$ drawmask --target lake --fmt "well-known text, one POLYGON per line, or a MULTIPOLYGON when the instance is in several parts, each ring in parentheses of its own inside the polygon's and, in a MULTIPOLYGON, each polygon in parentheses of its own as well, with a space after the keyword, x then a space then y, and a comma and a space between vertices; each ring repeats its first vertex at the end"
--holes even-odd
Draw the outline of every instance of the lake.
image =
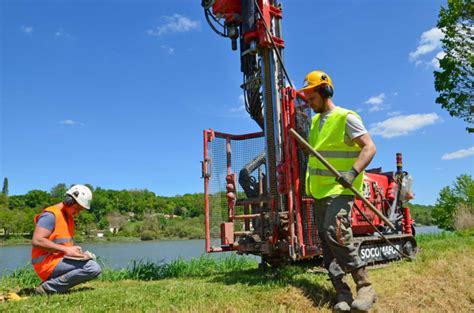
MULTIPOLYGON (((204 240, 173 240, 167 241, 163 240, 160 241, 122 242, 112 243, 82 244, 83 251, 88 250, 94 253, 104 261, 107 266, 114 268, 123 268, 127 266, 131 260, 137 260, 141 259, 156 262, 168 262, 178 258, 182 258, 186 260, 194 257, 198 257, 204 254, 205 247, 204 240)), ((6 246, 0 247, 0 274, 7 270, 13 270, 19 267, 25 266, 30 263, 31 246, 27 245, 21 245, 19 246, 6 246)), ((421 226, 416 228, 416 234, 431 233, 437 233, 441 231, 437 226, 421 226)), ((219 253, 211 254, 214 257, 229 255, 234 252, 219 253)))

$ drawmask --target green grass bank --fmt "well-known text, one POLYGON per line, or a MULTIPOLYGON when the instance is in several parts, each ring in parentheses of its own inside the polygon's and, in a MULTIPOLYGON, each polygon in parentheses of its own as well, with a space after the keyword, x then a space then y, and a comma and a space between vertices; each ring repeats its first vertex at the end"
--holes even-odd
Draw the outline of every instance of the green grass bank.
MULTIPOLYGON (((68 294, 45 297, 29 296, 24 300, 15 302, 11 301, 0 304, 0 312, 39 312, 43 311, 66 312, 152 312, 160 311, 219 312, 331 312, 334 293, 325 273, 311 272, 312 264, 294 265, 264 272, 260 271, 256 262, 252 259, 231 257, 218 260, 206 257, 189 261, 178 260, 169 264, 159 264, 135 262, 123 270, 105 270, 101 278, 75 288, 68 294)), ((422 249, 414 262, 405 261, 393 263, 388 266, 371 270, 370 275, 379 297, 373 312, 474 312, 474 228, 460 232, 417 236, 418 244, 422 249)), ((26 295, 39 281, 31 269, 20 269, 15 272, 3 275, 0 285, 0 292, 13 291, 26 295)))

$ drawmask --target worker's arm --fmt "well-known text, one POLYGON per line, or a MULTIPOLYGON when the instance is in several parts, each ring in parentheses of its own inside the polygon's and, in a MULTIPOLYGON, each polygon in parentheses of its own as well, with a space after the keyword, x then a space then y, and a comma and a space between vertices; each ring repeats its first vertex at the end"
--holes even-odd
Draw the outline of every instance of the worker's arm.
POLYGON ((352 167, 359 173, 365 169, 372 160, 376 152, 376 147, 374 143, 369 134, 370 133, 365 133, 365 134, 353 139, 353 142, 357 143, 361 147, 361 151, 356 161, 352 167))
POLYGON ((52 232, 45 228, 37 226, 34 232, 32 241, 32 245, 37 248, 40 248, 47 251, 54 252, 60 252, 65 253, 65 255, 77 257, 82 257, 83 255, 81 247, 77 246, 66 246, 54 243, 54 242, 48 239, 52 232))
POLYGON ((362 135, 353 139, 353 142, 357 143, 361 147, 361 151, 358 158, 349 171, 345 172, 341 172, 341 176, 337 177, 336 181, 346 188, 350 188, 353 182, 360 173, 362 171, 366 168, 373 158, 376 152, 376 148, 369 134, 366 133, 362 135))

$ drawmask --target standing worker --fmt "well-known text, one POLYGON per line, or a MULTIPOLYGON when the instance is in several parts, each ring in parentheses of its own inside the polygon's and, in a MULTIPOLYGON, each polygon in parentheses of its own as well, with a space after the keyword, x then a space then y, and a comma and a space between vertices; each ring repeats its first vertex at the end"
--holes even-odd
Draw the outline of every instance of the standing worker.
POLYGON ((300 91, 304 92, 306 102, 316 114, 312 119, 309 140, 309 144, 325 158, 343 175, 336 181, 333 174, 314 156, 309 157, 306 179, 306 194, 315 198, 314 207, 316 211, 317 227, 323 251, 324 266, 328 270, 329 276, 336 291, 336 303, 334 309, 339 312, 348 312, 352 310, 369 311, 376 299, 376 294, 368 277, 365 264, 360 258, 352 241, 353 237, 351 226, 351 211, 354 201, 354 194, 347 188, 351 185, 362 192, 364 170, 374 157, 376 148, 359 115, 352 111, 336 106, 332 100, 334 89, 330 76, 321 71, 312 71, 305 78, 303 87, 300 91), (354 299, 345 278, 345 273, 351 273, 357 287, 357 295, 354 299))
POLYGON ((98 276, 101 272, 101 268, 94 260, 90 259, 90 254, 84 254, 80 246, 75 246, 73 241, 74 231, 74 216, 78 215, 83 209, 89 210, 92 197, 92 193, 90 189, 83 185, 74 185, 67 191, 63 202, 57 204, 46 208, 39 214, 35 216, 34 220, 36 225, 32 241, 32 264, 37 274, 43 282, 35 291, 39 294, 63 293, 80 283, 90 280, 98 276))

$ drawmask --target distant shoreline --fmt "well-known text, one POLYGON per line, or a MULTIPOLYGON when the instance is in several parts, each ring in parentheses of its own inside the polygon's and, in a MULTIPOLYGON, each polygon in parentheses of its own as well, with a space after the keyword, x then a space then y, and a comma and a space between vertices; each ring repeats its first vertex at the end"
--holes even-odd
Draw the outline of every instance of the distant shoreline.
MULTIPOLYGON (((76 244, 80 244, 113 243, 139 242, 157 241, 174 240, 202 240, 205 238, 180 238, 178 237, 162 238, 151 240, 143 240, 139 237, 125 237, 122 236, 118 237, 91 238, 85 239, 87 240, 76 241, 76 244)), ((0 240, 0 247, 14 246, 18 246, 31 245, 31 239, 26 239, 28 238, 23 239, 13 238, 14 239, 0 240)))

